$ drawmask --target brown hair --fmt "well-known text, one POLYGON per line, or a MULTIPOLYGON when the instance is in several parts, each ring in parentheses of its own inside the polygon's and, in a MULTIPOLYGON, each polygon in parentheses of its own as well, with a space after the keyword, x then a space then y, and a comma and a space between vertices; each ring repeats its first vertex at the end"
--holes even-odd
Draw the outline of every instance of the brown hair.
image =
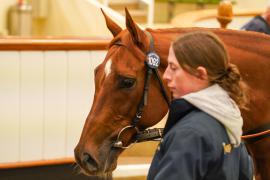
POLYGON ((247 106, 249 100, 247 93, 247 85, 243 82, 239 71, 236 65, 229 62, 229 56, 221 40, 214 34, 210 32, 202 31, 196 31, 184 35, 175 40, 172 44, 173 49, 177 60, 183 69, 192 74, 195 74, 198 66, 206 68, 210 85, 216 83, 222 87, 236 103, 241 109, 248 109, 247 106))

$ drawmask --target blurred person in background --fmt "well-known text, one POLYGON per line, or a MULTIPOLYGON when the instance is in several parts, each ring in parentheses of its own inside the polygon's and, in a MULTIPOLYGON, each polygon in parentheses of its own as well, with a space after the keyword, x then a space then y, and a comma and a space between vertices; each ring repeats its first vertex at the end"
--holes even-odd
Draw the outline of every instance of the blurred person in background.
POLYGON ((267 7, 264 13, 260 15, 255 16, 255 17, 245 24, 241 29, 243 30, 252 31, 261 32, 266 34, 270 34, 270 0, 268 2, 268 3, 267 7))

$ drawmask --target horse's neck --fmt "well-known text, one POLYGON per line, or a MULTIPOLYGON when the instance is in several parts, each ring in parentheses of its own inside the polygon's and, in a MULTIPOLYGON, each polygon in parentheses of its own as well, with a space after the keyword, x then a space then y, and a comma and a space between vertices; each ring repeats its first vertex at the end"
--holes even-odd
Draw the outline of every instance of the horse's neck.
MULTIPOLYGON (((155 41, 155 49, 156 47, 158 54, 159 52, 161 57, 169 55, 168 54, 168 49, 170 45, 171 42, 180 35, 186 33, 194 31, 210 31, 216 34, 226 45, 228 47, 236 49, 248 51, 252 51, 255 54, 259 54, 262 56, 268 56, 269 58, 270 48, 269 44, 270 40, 270 36, 262 33, 244 31, 240 31, 227 29, 213 28, 208 28, 194 27, 192 28, 179 28, 161 29, 151 30, 153 29, 148 29, 154 37, 155 41), (264 50, 262 55, 262 49, 262 45, 264 50), (260 43, 260 46, 256 45, 260 43)), ((165 57, 165 64, 167 60, 165 57)))
POLYGON ((193 31, 210 31, 218 35, 220 39, 224 42, 229 53, 232 58, 232 62, 236 62, 238 65, 239 54, 241 54, 241 58, 250 59, 249 55, 260 56, 256 59, 269 62, 270 52, 270 36, 266 35, 262 33, 251 32, 231 30, 225 29, 203 28, 172 28, 168 29, 158 29, 156 30, 148 29, 151 33, 154 38, 155 44, 155 50, 159 55, 161 59, 161 71, 164 71, 167 65, 167 59, 170 45, 172 41, 180 35, 186 33, 193 31), (257 45, 260 44, 260 46, 257 45))

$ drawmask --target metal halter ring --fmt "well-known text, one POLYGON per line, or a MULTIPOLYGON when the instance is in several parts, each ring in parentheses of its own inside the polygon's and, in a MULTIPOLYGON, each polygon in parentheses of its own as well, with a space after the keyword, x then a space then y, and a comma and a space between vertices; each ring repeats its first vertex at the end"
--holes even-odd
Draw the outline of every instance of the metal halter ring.
POLYGON ((122 129, 121 130, 118 134, 116 142, 113 144, 113 147, 117 148, 126 149, 130 148, 131 146, 137 142, 137 139, 132 143, 131 144, 127 146, 123 146, 123 143, 120 139, 122 133, 127 130, 133 128, 137 131, 135 132, 138 133, 139 131, 137 127, 136 126, 132 126, 131 125, 127 126, 122 129))
MULTIPOLYGON (((136 117, 139 119, 141 119, 142 115, 141 115, 138 113, 136 113, 136 117)), ((136 128, 136 127, 135 126, 135 128, 136 128)))

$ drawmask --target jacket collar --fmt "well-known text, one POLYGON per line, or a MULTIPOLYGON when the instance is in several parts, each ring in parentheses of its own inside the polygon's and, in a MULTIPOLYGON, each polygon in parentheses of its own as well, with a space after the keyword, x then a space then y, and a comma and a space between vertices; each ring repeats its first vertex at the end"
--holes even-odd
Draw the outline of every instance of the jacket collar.
POLYGON ((190 112, 196 109, 198 109, 197 108, 185 100, 183 99, 176 99, 171 102, 168 118, 167 121, 165 125, 164 131, 164 135, 182 118, 188 114, 190 112))

